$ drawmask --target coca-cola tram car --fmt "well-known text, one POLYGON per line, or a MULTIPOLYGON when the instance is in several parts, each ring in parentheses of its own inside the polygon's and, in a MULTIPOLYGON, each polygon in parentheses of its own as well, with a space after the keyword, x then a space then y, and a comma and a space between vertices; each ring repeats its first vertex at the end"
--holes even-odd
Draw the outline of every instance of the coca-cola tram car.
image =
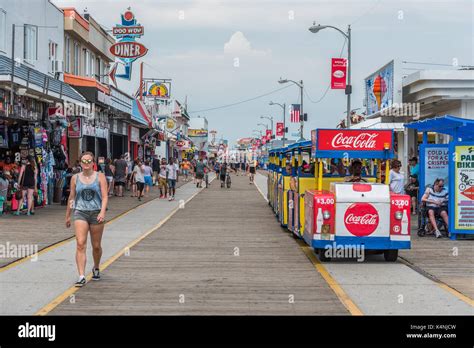
POLYGON ((394 136, 391 130, 318 129, 312 132, 312 156, 316 161, 315 179, 317 183, 316 190, 307 190, 304 197, 305 205, 305 220, 303 240, 316 251, 322 261, 329 260, 326 250, 340 246, 362 248, 366 250, 374 250, 383 254, 386 261, 396 261, 399 249, 410 249, 410 196, 392 193, 389 189, 389 162, 394 156, 394 136), (329 160, 335 158, 337 162, 358 159, 364 164, 360 173, 349 175, 338 172, 334 163, 329 160), (381 162, 385 160, 385 183, 382 183, 381 162))
POLYGON ((302 238, 304 230, 304 211, 305 207, 304 202, 304 194, 307 190, 316 189, 316 181, 314 175, 314 169, 313 160, 311 157, 311 141, 303 141, 289 145, 286 151, 288 157, 291 158, 292 170, 290 176, 290 184, 287 201, 288 209, 287 226, 288 230, 292 232, 294 237, 298 238, 302 238), (295 178, 293 186, 291 183, 291 177, 295 178))
POLYGON ((279 188, 278 184, 281 179, 282 174, 281 161, 281 149, 272 149, 269 155, 271 162, 271 166, 268 175, 268 190, 269 188, 268 195, 269 203, 273 210, 278 217, 278 206, 279 208, 278 197, 279 188))

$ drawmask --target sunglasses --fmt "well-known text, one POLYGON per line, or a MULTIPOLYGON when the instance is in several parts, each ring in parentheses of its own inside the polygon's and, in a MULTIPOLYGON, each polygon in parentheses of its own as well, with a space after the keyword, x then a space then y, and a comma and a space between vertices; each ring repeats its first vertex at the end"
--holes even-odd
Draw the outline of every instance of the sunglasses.
POLYGON ((90 159, 91 160, 83 159, 82 158, 81 163, 86 164, 90 164, 94 161, 90 159))

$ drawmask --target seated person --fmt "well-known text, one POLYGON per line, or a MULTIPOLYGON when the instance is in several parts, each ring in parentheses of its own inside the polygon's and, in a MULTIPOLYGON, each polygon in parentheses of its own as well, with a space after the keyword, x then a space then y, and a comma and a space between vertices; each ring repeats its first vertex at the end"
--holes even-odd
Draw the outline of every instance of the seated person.
POLYGON ((359 160, 354 160, 351 165, 349 171, 351 175, 351 176, 345 178, 345 182, 367 182, 367 180, 363 178, 362 177, 362 162, 359 160))
POLYGON ((411 198, 412 215, 416 215, 417 207, 417 200, 419 187, 419 183, 416 174, 412 174, 409 179, 409 183, 405 186, 405 191, 411 198))
POLYGON ((330 175, 334 176, 341 177, 346 175, 346 170, 343 163, 341 159, 331 159, 330 171, 330 175))
POLYGON ((434 231, 436 238, 440 238, 442 235, 437 227, 436 220, 437 216, 443 217, 442 218, 447 227, 448 225, 448 214, 447 212, 448 194, 447 190, 444 186, 444 180, 438 177, 435 181, 432 187, 427 187, 427 188, 421 200, 421 201, 426 203, 426 205, 428 212, 428 217, 431 224, 435 231, 434 231))

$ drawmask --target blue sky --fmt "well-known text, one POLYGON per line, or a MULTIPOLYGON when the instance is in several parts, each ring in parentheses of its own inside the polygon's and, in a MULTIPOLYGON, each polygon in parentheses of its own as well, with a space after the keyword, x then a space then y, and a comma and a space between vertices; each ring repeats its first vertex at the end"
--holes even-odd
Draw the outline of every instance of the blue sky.
MULTIPOLYGON (((174 97, 183 102, 186 95, 191 116, 203 116, 208 119, 210 128, 218 132, 217 136, 233 142, 238 138, 250 136, 253 129, 264 129, 256 125, 261 122, 260 115, 273 116, 276 122, 281 120, 282 114, 280 107, 267 105, 271 101, 290 104, 299 102, 299 89, 293 86, 268 96, 232 107, 211 111, 196 112, 248 99, 281 88, 277 82, 280 77, 296 80, 303 80, 308 94, 313 101, 320 100, 330 83, 330 59, 339 56, 345 40, 340 33, 329 29, 313 34, 308 31, 313 22, 332 25, 345 30, 350 23, 352 27, 352 81, 353 87, 352 108, 362 107, 364 95, 364 78, 392 59, 419 62, 450 64, 455 60, 461 65, 473 65, 474 10, 472 1, 466 0, 437 1, 353 0, 310 1, 288 0, 265 1, 259 0, 222 1, 210 0, 181 1, 135 0, 53 0, 59 7, 74 6, 81 13, 86 6, 91 15, 105 27, 111 28, 119 21, 121 13, 130 6, 145 29, 145 34, 140 41, 150 49, 145 59, 145 77, 173 78, 172 90, 174 97), (237 57, 240 66, 234 66, 237 57)), ((305 126, 305 137, 309 139, 310 129, 322 127, 334 127, 344 116, 346 98, 342 90, 330 90, 319 103, 313 103, 305 96, 304 108, 310 117, 305 126)), ((139 65, 135 65, 133 82, 118 80, 119 87, 129 92, 136 91, 139 65)), ((414 72, 413 68, 431 69, 437 66, 402 64, 403 69, 394 73, 404 75, 414 72)), ((294 123, 290 128, 290 133, 297 132, 298 126, 294 123)), ((343 58, 348 50, 344 49, 343 58)))

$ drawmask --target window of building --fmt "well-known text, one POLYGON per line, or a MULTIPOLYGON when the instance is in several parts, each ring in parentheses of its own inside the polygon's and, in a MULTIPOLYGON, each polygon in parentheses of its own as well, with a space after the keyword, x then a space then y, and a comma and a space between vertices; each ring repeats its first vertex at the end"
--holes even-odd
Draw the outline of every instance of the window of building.
POLYGON ((0 50, 5 51, 6 51, 6 12, 2 9, 0 7, 0 50))
POLYGON ((80 50, 79 45, 78 43, 74 43, 74 75, 80 75, 80 50))
POLYGON ((24 59, 28 61, 36 61, 37 59, 37 52, 38 34, 38 30, 37 26, 31 25, 24 25, 24 59))
POLYGON ((96 72, 95 65, 95 55, 93 54, 92 53, 90 59, 89 63, 90 65, 90 70, 91 74, 90 76, 94 78, 95 76, 95 70, 96 72))
POLYGON ((65 69, 66 73, 70 73, 70 61, 71 57, 70 46, 70 38, 67 36, 66 35, 65 42, 65 69))
POLYGON ((100 81, 101 69, 101 61, 100 57, 97 57, 96 60, 96 72, 95 77, 97 81, 100 81))
POLYGON ((53 74, 57 72, 58 68, 60 68, 57 64, 57 56, 58 44, 52 41, 49 41, 49 55, 48 53, 49 65, 48 67, 49 71, 48 72, 53 74))

